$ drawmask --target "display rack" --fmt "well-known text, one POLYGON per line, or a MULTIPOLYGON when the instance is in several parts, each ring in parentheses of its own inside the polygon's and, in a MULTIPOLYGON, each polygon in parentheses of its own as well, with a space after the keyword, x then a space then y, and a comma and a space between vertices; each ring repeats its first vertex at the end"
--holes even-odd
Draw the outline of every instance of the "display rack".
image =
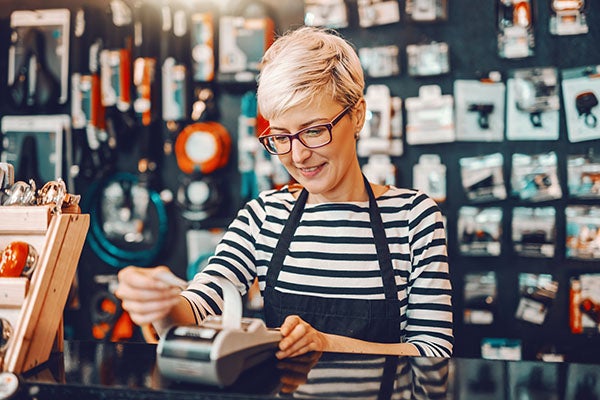
POLYGON ((12 241, 23 241, 34 247, 40 256, 30 278, 0 278, 0 316, 9 322, 12 327, 12 332, 7 345, 3 360, 0 364, 1 370, 19 373, 29 370, 48 360, 52 351, 63 351, 63 313, 89 226, 89 214, 53 214, 50 206, 0 206, 0 248, 4 248, 12 241))

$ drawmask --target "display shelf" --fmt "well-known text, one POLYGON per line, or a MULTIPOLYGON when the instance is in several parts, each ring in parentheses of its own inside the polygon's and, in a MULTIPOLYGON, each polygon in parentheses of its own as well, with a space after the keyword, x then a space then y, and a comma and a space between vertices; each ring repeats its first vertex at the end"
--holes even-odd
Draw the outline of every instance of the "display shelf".
POLYGON ((39 257, 35 268, 30 278, 0 278, 0 317, 4 318, 13 326, 1 366, 2 371, 20 373, 31 369, 47 361, 52 351, 62 351, 63 331, 63 312, 85 240, 89 225, 89 214, 53 214, 48 206, 0 207, 0 249, 17 240, 27 242, 37 250, 39 257))

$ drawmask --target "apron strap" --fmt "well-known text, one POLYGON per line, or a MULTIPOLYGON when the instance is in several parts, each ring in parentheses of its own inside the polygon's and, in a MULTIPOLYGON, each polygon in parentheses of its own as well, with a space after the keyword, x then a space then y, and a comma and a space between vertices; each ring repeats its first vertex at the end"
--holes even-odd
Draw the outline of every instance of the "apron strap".
POLYGON ((369 198, 369 211, 372 229, 374 237, 383 283, 385 296, 386 299, 397 299, 398 295, 395 280, 393 266, 391 261, 391 257, 383 223, 376 201, 373 191, 366 177, 363 175, 365 185, 369 198))
POLYGON ((285 258, 289 251, 289 246, 292 240, 292 238, 299 224, 308 196, 308 191, 304 188, 303 188, 297 199, 295 204, 285 225, 278 241, 269 265, 266 278, 266 286, 269 287, 274 288, 279 276, 285 258))

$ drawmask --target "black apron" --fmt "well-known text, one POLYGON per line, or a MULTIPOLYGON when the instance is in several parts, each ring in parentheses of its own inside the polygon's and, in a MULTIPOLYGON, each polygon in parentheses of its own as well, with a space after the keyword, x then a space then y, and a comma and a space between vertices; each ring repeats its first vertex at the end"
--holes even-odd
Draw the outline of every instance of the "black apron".
POLYGON ((387 343, 399 343, 401 338, 400 329, 400 307, 391 259, 383 225, 373 192, 368 181, 364 178, 365 185, 369 196, 369 213, 384 287, 385 299, 381 300, 330 298, 284 293, 274 290, 295 231, 299 223, 308 195, 306 189, 302 190, 292 210, 275 249, 267 272, 264 299, 264 316, 268 327, 275 328, 280 326, 288 315, 298 315, 316 329, 322 332, 355 338, 367 341, 387 343))

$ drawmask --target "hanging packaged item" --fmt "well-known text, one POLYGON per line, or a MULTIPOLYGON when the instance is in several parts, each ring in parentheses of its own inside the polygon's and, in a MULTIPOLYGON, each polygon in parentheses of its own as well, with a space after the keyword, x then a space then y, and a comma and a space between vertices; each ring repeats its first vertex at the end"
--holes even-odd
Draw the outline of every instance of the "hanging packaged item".
POLYGON ((132 105, 138 122, 143 127, 148 127, 158 119, 159 83, 157 72, 160 54, 160 47, 156 45, 160 38, 160 31, 155 28, 161 22, 161 14, 152 7, 146 7, 136 3, 133 10, 134 21, 133 50, 132 55, 133 61, 132 82, 134 86, 132 105))
POLYGON ((512 70, 507 81, 507 118, 506 135, 508 140, 556 140, 559 136, 559 117, 560 103, 558 77, 557 69, 553 67, 543 67, 539 68, 527 68, 512 70))
POLYGON ((21 111, 34 110, 38 112, 53 112, 59 104, 67 103, 68 92, 70 11, 66 9, 48 9, 44 10, 17 10, 12 12, 10 16, 10 25, 12 30, 11 41, 8 53, 8 90, 9 100, 12 106, 21 111))
POLYGON ((76 177, 90 180, 100 178, 112 168, 116 155, 116 140, 107 130, 104 106, 102 102, 100 70, 100 54, 104 47, 106 34, 105 29, 108 23, 107 15, 104 11, 89 5, 80 5, 75 12, 75 23, 73 35, 71 42, 71 92, 70 107, 73 131, 74 149, 73 155, 76 172, 76 177))
POLYGON ((106 107, 114 107, 122 113, 129 111, 132 101, 131 85, 132 81, 132 65, 131 42, 133 31, 133 18, 132 11, 128 5, 121 0, 111 0, 108 9, 110 19, 105 46, 100 53, 100 73, 102 92, 102 104, 106 107))
POLYGON ((489 325, 493 323, 497 312, 497 284, 496 273, 492 271, 480 272, 469 273, 464 275, 464 285, 463 289, 464 295, 463 320, 464 324, 479 325, 489 325))
POLYGON ((406 134, 407 143, 411 145, 421 144, 453 142, 455 139, 454 116, 454 100, 452 95, 442 95, 440 86, 435 85, 426 85, 419 87, 419 97, 407 98, 405 101, 407 117, 406 134))
POLYGON ((406 2, 405 11, 411 20, 419 22, 434 22, 447 20, 448 14, 447 0, 407 0, 406 2))
POLYGON ((16 180, 23 180, 34 179, 40 187, 46 182, 61 178, 66 182, 69 189, 74 187, 71 168, 73 164, 72 159, 72 146, 70 117, 66 115, 38 115, 34 116, 4 116, 1 121, 2 139, 0 157, 0 161, 13 164, 16 180))
POLYGON ((399 3, 395 0, 357 0, 358 8, 359 23, 360 27, 365 28, 382 25, 391 24, 400 21, 399 3))
POLYGON ((436 202, 441 203, 446 201, 446 166, 441 163, 440 155, 434 154, 422 154, 419 159, 418 163, 413 166, 413 188, 421 190, 433 198, 436 202))
POLYGON ((468 200, 475 202, 502 200, 507 197, 503 170, 504 166, 504 156, 500 153, 494 153, 489 155, 474 157, 464 157, 459 160, 462 185, 468 200))
POLYGON ((554 280, 551 274, 543 274, 519 273, 519 291, 521 295, 515 315, 516 318, 525 321, 538 325, 542 325, 556 297, 558 289, 558 282, 554 280))
POLYGON ((600 208, 596 206, 567 206, 565 210, 566 218, 566 257, 572 259, 592 260, 593 261, 600 259, 600 208))
POLYGON ((456 141, 467 141, 498 142, 504 140, 505 84, 500 81, 499 73, 491 75, 496 77, 489 80, 463 80, 459 79, 454 81, 454 89, 456 124, 456 141))
POLYGON ((552 151, 551 152, 533 155, 514 153, 512 156, 512 169, 511 180, 512 194, 518 197, 522 200, 537 202, 562 198, 562 191, 558 175, 558 158, 556 153, 552 151))
POLYGON ((188 106, 188 101, 187 97, 188 91, 187 86, 187 69, 185 65, 178 63, 173 57, 169 57, 164 60, 162 67, 162 117, 164 121, 181 121, 186 119, 186 113, 188 106))
POLYGON ((219 82, 250 82, 254 81, 258 73, 261 59, 264 53, 274 40, 274 22, 270 17, 254 18, 249 18, 234 16, 222 16, 219 21, 219 82))
POLYGON ((600 160, 594 156, 592 151, 586 155, 569 155, 567 159, 568 188, 569 196, 574 198, 593 199, 600 198, 600 160))
POLYGON ((555 207, 514 207, 512 214, 512 237, 513 249, 519 256, 532 257, 553 258, 555 254, 556 242, 556 211, 555 207))
POLYGON ((391 97, 389 87, 385 85, 369 85, 366 91, 365 98, 367 105, 366 120, 359 134, 359 139, 357 143, 357 152, 360 157, 367 157, 374 154, 381 154, 395 156, 400 156, 403 151, 401 138, 402 134, 401 129, 401 99, 395 97, 391 97))
POLYGON ((498 53, 501 58, 515 59, 533 56, 535 43, 534 30, 534 23, 532 11, 534 8, 533 0, 496 0, 496 7, 498 38, 498 53))
MULTIPOLYGON (((198 12, 191 15, 191 38, 192 74, 194 81, 203 82, 211 81, 214 79, 215 65, 215 47, 214 31, 215 29, 214 16, 212 12, 198 12)), ((185 15, 185 11, 181 10, 182 15, 180 19, 185 15)), ((176 20, 174 25, 178 24, 176 20)))
POLYGON ((238 133, 237 137, 238 161, 238 169, 241 178, 240 187, 240 199, 245 202, 258 196, 259 192, 257 172, 256 165, 258 153, 263 151, 262 147, 256 138, 257 136, 257 115, 256 94, 252 90, 244 94, 241 100, 241 109, 238 118, 238 133))
POLYGON ((590 140, 595 140, 600 138, 600 124, 598 120, 600 117, 600 108, 599 104, 600 92, 600 65, 590 65, 574 68, 570 68, 562 70, 562 91, 567 127, 568 138, 570 142, 578 142, 590 140))
POLYGON ((481 341, 481 356, 483 359, 504 360, 512 360, 516 361, 522 359, 522 344, 521 339, 505 338, 483 338, 481 341))
POLYGON ((358 51, 361 64, 367 76, 376 78, 383 77, 388 77, 398 75, 400 71, 399 61, 398 63, 399 49, 397 45, 389 45, 388 46, 362 47, 358 51))
POLYGON ((344 0, 304 0, 304 25, 309 26, 326 27, 336 29, 348 27, 348 15, 347 7, 344 0))
POLYGON ((213 30, 211 13, 195 13, 190 16, 185 8, 178 9, 172 4, 164 4, 161 10, 162 19, 161 40, 161 54, 163 59, 161 67, 162 93, 162 120, 166 122, 167 134, 164 140, 163 147, 165 154, 171 154, 174 138, 179 128, 179 123, 187 119, 189 112, 189 84, 190 70, 188 66, 188 57, 191 56, 192 64, 191 68, 194 74, 194 78, 201 81, 212 80, 214 73, 214 58, 212 44, 213 30), (185 44, 190 44, 191 51, 187 48, 185 44))
POLYGON ((558 35, 562 36, 567 35, 576 35, 588 33, 589 29, 586 19, 585 8, 586 4, 585 0, 551 0, 551 5, 552 13, 550 17, 549 26, 550 33, 554 35, 558 35))
POLYGON ((600 331, 600 274, 594 273, 588 273, 577 276, 573 276, 570 281, 569 310, 570 308, 569 320, 571 332, 575 334, 598 334, 600 331))
POLYGON ((433 42, 425 44, 411 44, 406 46, 408 70, 408 74, 413 77, 426 76, 432 76, 441 75, 450 72, 449 55, 449 48, 447 43, 443 42, 433 42))
POLYGON ((461 254, 469 256, 497 256, 501 254, 502 232, 502 226, 503 210, 499 207, 480 208, 471 206, 463 206, 459 209, 458 220, 458 229, 459 249, 461 254))
POLYGON ((367 162, 362 167, 362 171, 369 181, 382 185, 396 185, 396 168, 389 155, 381 154, 374 154, 369 157, 367 162))

